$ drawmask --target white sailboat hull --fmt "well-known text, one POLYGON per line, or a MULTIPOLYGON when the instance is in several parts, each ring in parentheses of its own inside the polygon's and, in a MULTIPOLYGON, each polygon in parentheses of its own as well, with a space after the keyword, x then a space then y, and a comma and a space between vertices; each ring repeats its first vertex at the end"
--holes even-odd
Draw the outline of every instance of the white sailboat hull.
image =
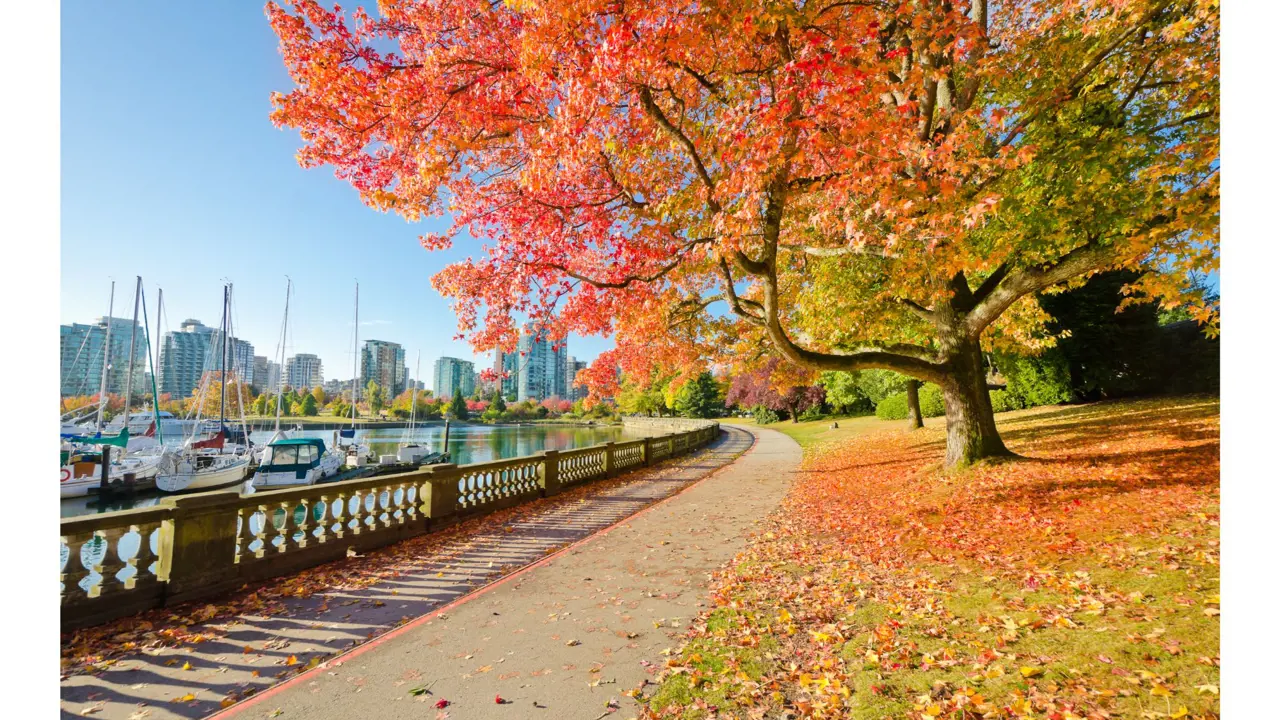
MULTIPOLYGON (((157 476, 159 469, 160 456, 143 456, 139 457, 127 457, 111 464, 108 479, 111 484, 124 484, 126 474, 133 474, 135 482, 148 481, 157 476)), ((60 497, 79 497, 88 495, 101 487, 101 466, 95 462, 88 474, 76 478, 73 466, 62 466, 60 474, 60 497)))
POLYGON ((397 458, 400 462, 417 463, 432 452, 427 446, 417 445, 406 445, 398 448, 397 454, 397 458))
POLYGON ((236 457, 218 463, 206 468, 184 470, 181 461, 177 472, 156 474, 156 487, 165 492, 182 492, 205 489, 213 489, 238 484, 244 480, 250 468, 250 457, 236 457))

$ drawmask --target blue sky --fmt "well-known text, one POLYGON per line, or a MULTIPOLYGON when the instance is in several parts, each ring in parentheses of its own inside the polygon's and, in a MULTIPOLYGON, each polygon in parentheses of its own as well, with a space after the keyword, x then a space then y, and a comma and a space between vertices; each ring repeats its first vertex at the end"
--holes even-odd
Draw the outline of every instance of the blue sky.
MULTIPOLYGON (((430 287, 429 278, 445 265, 481 248, 472 240, 445 252, 428 253, 418 245, 417 236, 448 225, 439 220, 415 224, 366 208, 349 185, 334 178, 330 169, 302 170, 293 157, 300 143, 295 130, 278 130, 268 121, 270 92, 291 87, 260 1, 180 2, 141 0, 119 3, 66 0, 61 13, 61 322, 86 322, 106 313, 111 278, 117 281, 115 316, 130 315, 134 277, 142 275, 151 304, 157 288, 164 289, 167 330, 189 317, 215 326, 219 318, 223 277, 235 283, 236 334, 254 344, 256 354, 274 356, 281 321, 286 274, 295 280, 289 353, 312 352, 322 356, 325 378, 351 378, 351 333, 354 281, 360 279, 361 337, 402 343, 412 375, 415 352, 422 350, 422 376, 430 385, 432 361, 444 355, 480 360, 465 343, 453 340, 457 323, 449 304, 430 287)), ((569 353, 588 361, 612 344, 603 338, 569 338, 569 353)))

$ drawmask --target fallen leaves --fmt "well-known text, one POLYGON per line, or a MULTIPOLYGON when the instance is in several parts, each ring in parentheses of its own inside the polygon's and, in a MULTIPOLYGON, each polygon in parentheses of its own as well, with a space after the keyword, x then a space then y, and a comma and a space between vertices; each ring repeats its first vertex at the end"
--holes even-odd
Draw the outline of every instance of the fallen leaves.
POLYGON ((694 621, 684 646, 673 653, 650 700, 654 716, 677 717, 690 707, 721 716, 876 717, 1140 717, 1215 717, 1218 711, 1218 439, 1216 403, 1193 398, 1026 411, 1001 421, 1013 449, 1031 459, 981 465, 946 476, 930 463, 941 453, 941 430, 893 431, 850 437, 810 450, 786 500, 712 586, 710 609, 694 621))

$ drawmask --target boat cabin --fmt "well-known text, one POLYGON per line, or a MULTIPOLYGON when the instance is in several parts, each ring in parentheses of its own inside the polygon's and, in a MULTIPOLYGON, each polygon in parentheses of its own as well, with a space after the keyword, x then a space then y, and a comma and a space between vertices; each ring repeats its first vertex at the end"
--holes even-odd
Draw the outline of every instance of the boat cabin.
POLYGON ((295 472, 298 479, 304 479, 308 471, 316 468, 325 452, 324 440, 315 438, 282 438, 269 443, 258 470, 259 474, 295 472))

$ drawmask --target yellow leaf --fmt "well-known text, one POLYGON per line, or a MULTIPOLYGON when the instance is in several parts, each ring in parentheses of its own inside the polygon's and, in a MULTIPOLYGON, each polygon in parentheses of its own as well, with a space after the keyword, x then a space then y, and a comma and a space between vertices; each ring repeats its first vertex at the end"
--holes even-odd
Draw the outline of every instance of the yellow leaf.
POLYGON ((1184 705, 1175 712, 1169 716, 1171 718, 1175 720, 1184 717, 1188 715, 1188 710, 1184 705))
POLYGON ((1170 697, 1172 694, 1168 688, 1161 684, 1157 683, 1150 690, 1150 694, 1153 696, 1166 697, 1170 697))
POLYGON ((185 662, 182 666, 181 670, 188 671, 186 670, 191 670, 192 668, 191 664, 189 662, 185 662))
POLYGON ((189 702, 193 701, 197 698, 194 693, 188 693, 188 694, 172 699, 171 702, 189 702))
POLYGON ((791 621, 793 617, 789 611, 784 608, 779 613, 779 621, 786 623, 791 621))
POLYGON ((299 661, 295 655, 291 655, 287 658, 286 665, 291 666, 298 664, 299 661))
POLYGON ((237 702, 236 699, 229 697, 222 699, 220 705, 223 709, 231 706, 237 702))
POLYGON ((1195 686, 1199 694, 1209 694, 1218 695, 1220 691, 1216 685, 1206 684, 1205 685, 1195 686))
POLYGON ((314 657, 308 662, 307 667, 309 669, 313 668, 320 664, 321 660, 319 656, 314 657))
POLYGON ((1043 674, 1043 668, 1029 667, 1025 666, 1020 668, 1020 672, 1024 678, 1032 678, 1037 677, 1043 674))

